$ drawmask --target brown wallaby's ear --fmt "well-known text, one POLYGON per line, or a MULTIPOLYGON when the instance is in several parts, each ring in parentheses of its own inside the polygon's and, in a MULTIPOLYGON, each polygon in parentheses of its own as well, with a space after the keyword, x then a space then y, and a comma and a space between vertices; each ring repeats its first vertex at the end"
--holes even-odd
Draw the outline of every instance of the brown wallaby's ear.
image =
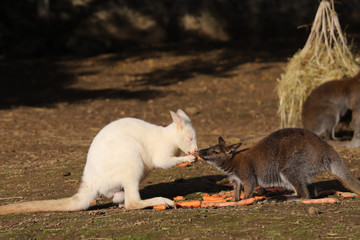
POLYGON ((229 147, 229 152, 227 153, 231 154, 235 152, 242 144, 241 141, 240 143, 234 144, 229 147))
POLYGON ((225 146, 225 141, 220 135, 218 139, 218 144, 225 146))

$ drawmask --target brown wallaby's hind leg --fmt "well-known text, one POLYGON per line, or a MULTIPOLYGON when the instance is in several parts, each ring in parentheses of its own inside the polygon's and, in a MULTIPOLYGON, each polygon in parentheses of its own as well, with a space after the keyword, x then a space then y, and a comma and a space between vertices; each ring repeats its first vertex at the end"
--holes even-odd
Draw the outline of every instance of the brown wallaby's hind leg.
POLYGON ((309 194, 310 198, 316 198, 317 194, 317 189, 314 189, 316 188, 312 185, 314 184, 308 184, 307 187, 309 194))
POLYGON ((354 127, 354 133, 351 141, 347 143, 343 144, 346 146, 349 147, 360 147, 360 110, 358 109, 356 109, 352 111, 352 123, 354 127))
POLYGON ((337 140, 339 139, 335 137, 335 131, 336 127, 339 122, 339 117, 331 114, 326 114, 328 115, 324 115, 323 126, 325 129, 324 135, 325 139, 330 140, 337 140))
POLYGON ((294 194, 286 196, 286 200, 289 201, 297 201, 297 200, 310 198, 310 194, 305 180, 307 177, 299 175, 295 170, 295 172, 290 169, 285 170, 287 171, 282 172, 282 180, 285 184, 292 185, 293 189, 294 190, 295 190, 294 194))
POLYGON ((306 184, 300 183, 296 182, 298 183, 294 183, 293 185, 296 192, 292 194, 287 195, 283 195, 284 200, 288 202, 298 201, 302 199, 306 199, 310 198, 310 195, 307 187, 306 184))

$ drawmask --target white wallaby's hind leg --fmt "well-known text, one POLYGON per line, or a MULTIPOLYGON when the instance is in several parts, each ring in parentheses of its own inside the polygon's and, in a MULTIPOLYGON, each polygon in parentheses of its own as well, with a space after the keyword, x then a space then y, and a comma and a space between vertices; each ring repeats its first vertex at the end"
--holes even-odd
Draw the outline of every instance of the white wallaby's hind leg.
POLYGON ((117 191, 119 192, 115 192, 112 200, 114 204, 115 203, 123 203, 125 199, 125 195, 124 191, 117 191))
POLYGON ((171 200, 166 198, 160 197, 150 198, 152 199, 141 200, 138 187, 138 184, 130 183, 126 184, 128 185, 124 185, 125 195, 125 209, 129 210, 134 209, 141 209, 152 206, 165 204, 166 206, 175 207, 175 203, 171 200))

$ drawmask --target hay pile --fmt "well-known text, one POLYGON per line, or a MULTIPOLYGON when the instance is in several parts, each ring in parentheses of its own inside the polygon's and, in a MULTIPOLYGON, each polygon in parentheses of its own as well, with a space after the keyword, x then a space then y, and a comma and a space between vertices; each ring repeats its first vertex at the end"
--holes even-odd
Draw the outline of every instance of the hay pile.
POLYGON ((299 51, 290 59, 285 72, 279 80, 277 90, 280 102, 278 111, 281 118, 281 127, 294 127, 298 125, 301 115, 302 105, 311 90, 322 83, 327 81, 355 75, 360 69, 347 45, 346 40, 342 33, 338 18, 334 8, 333 0, 330 2, 326 0, 322 0, 320 4, 314 20, 311 32, 303 49, 299 51))

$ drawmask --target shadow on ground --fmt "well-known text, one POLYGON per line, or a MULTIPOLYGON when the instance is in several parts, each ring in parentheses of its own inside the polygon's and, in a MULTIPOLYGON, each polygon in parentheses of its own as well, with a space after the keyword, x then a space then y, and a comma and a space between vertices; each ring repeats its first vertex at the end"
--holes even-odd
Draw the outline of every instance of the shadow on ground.
MULTIPOLYGON (((92 57, 98 70, 83 70, 81 64, 87 59, 79 57, 59 57, 20 59, 0 59, 0 74, 1 78, 0 99, 0 109, 4 109, 21 106, 51 107, 55 104, 64 102, 69 103, 90 99, 116 98, 121 99, 136 99, 144 101, 165 96, 171 92, 161 89, 149 89, 153 86, 167 86, 175 84, 180 81, 186 81, 199 75, 207 75, 219 77, 229 77, 230 72, 239 65, 249 62, 264 62, 284 60, 295 51, 293 45, 281 49, 282 44, 278 43, 268 46, 264 49, 255 48, 247 49, 247 44, 237 43, 230 44, 218 44, 202 46, 196 45, 169 46, 140 49, 130 49, 125 52, 115 53, 104 61, 100 55, 92 57), (125 59, 132 58, 136 60, 161 57, 165 56, 193 56, 187 60, 169 67, 158 67, 149 72, 143 73, 129 73, 132 78, 139 79, 125 84, 120 88, 88 89, 86 85, 82 88, 75 88, 71 86, 78 82, 80 76, 92 76, 98 78, 97 83, 101 83, 101 73, 105 73, 114 66, 125 59)), ((119 72, 116 81, 124 81, 124 77, 119 72)), ((132 67, 139 67, 134 65, 132 67)))
MULTIPOLYGON (((177 196, 185 196, 194 194, 202 192, 211 194, 220 192, 225 191, 233 190, 234 188, 216 184, 216 182, 225 178, 227 176, 221 175, 212 175, 210 176, 204 176, 195 178, 185 179, 178 179, 173 182, 156 184, 147 186, 140 191, 141 197, 142 199, 146 199, 156 197, 165 197, 171 199, 177 196)), ((338 180, 332 180, 328 181, 321 181, 313 183, 313 187, 318 191, 331 190, 335 190, 345 192, 350 192, 338 180)), ((89 208, 89 210, 104 209, 114 206, 114 203, 106 203, 108 204, 99 205, 89 208)), ((285 199, 279 198, 278 201, 282 201, 285 199)))

